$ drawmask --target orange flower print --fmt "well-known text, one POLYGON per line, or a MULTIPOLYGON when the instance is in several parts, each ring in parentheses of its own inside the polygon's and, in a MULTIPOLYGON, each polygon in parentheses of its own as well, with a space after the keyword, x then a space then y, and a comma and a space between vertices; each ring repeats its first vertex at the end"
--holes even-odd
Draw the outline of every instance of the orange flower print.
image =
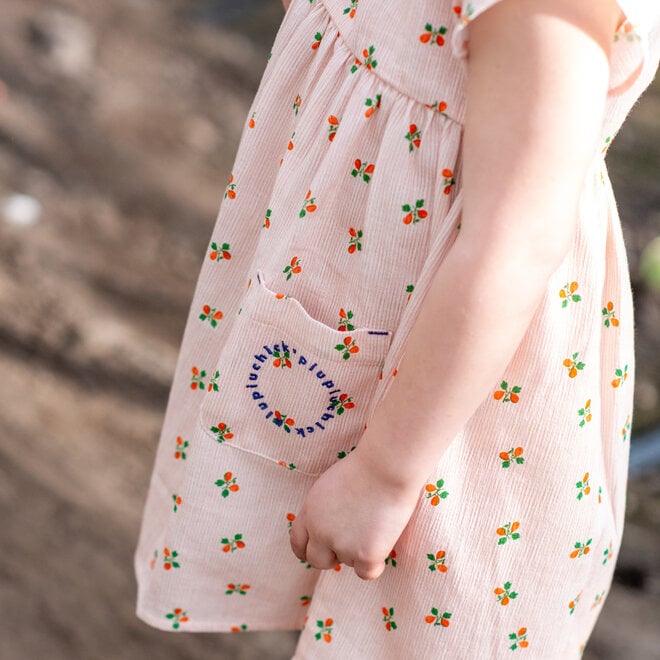
POLYGON ((577 361, 578 352, 572 353, 572 358, 565 358, 562 365, 568 368, 568 374, 569 378, 574 378, 577 374, 578 370, 583 370, 585 365, 582 361, 577 361))
POLYGON ((247 624, 242 624, 239 626, 232 626, 230 630, 230 632, 234 633, 243 632, 248 630, 248 628, 247 624))
POLYGON ((231 260, 230 245, 227 243, 223 243, 219 246, 216 242, 211 242, 211 252, 209 253, 209 257, 212 261, 231 260))
POLYGON ((354 73, 360 66, 364 65, 368 69, 375 69, 377 65, 377 61, 372 57, 376 47, 372 44, 367 48, 362 50, 362 55, 365 61, 361 62, 357 57, 354 63, 350 70, 351 73, 354 73))
POLYGON ((374 101, 370 96, 365 101, 365 106, 367 106, 367 110, 365 110, 364 115, 367 118, 371 117, 377 108, 380 108, 381 102, 381 93, 377 93, 374 101))
POLYGON ((463 14, 463 9, 461 5, 464 0, 460 0, 459 3, 452 6, 452 10, 456 15, 456 17, 461 19, 465 24, 469 20, 468 15, 473 11, 472 4, 468 3, 466 7, 466 12, 467 13, 463 14))
POLYGON ((421 143, 421 133, 416 124, 411 123, 409 127, 409 131, 405 134, 405 138, 409 141, 409 151, 411 152, 420 147, 421 143))
POLYGON ((342 358, 346 360, 350 358, 352 354, 353 355, 359 352, 359 348, 355 341, 351 336, 344 337, 343 343, 337 344, 334 348, 342 353, 342 358))
POLYGON ((395 549, 391 549, 390 553, 387 558, 386 556, 385 563, 386 565, 390 565, 394 568, 396 568, 397 564, 396 557, 397 554, 395 549))
POLYGON ((272 212, 271 208, 267 209, 264 221, 262 228, 266 228, 266 229, 270 228, 270 217, 272 212))
POLYGON ((406 214, 403 218, 403 223, 408 225, 417 223, 428 216, 428 211, 423 208, 424 204, 424 199, 417 199, 413 208, 410 204, 406 204, 402 205, 402 209, 406 214))
POLYGON ((523 453, 523 448, 519 446, 514 448, 513 447, 506 452, 500 452, 499 457, 502 461, 501 468, 507 468, 515 461, 516 464, 523 464, 525 459, 522 455, 523 453))
POLYGON ((631 23, 627 18, 617 29, 614 34, 613 40, 617 41, 624 38, 628 41, 638 41, 642 39, 636 30, 636 26, 631 23))
POLYGON ((513 522, 507 523, 502 527, 497 528, 496 533, 500 538, 498 540, 498 545, 503 545, 509 540, 516 540, 520 538, 520 534, 516 530, 519 528, 520 524, 517 520, 513 522))
POLYGON ((411 297, 414 290, 414 286, 413 284, 409 284, 407 285, 406 286, 406 293, 408 294, 407 297, 406 301, 409 301, 411 297))
POLYGON ((431 610, 431 614, 425 616, 425 622, 437 626, 449 627, 450 623, 449 619, 451 618, 452 614, 446 611, 440 616, 438 608, 432 606, 431 610))
POLYGON ((350 0, 350 4, 349 6, 344 8, 342 14, 348 14, 349 19, 353 19, 356 13, 358 0, 350 0))
POLYGON ((257 112, 252 112, 248 124, 249 128, 251 129, 255 127, 255 123, 254 116, 256 113, 257 112))
POLYGON ((229 427, 223 422, 218 422, 217 425, 210 427, 211 432, 216 435, 216 438, 219 443, 223 443, 226 439, 227 440, 233 439, 234 435, 229 427))
POLYGON ((150 559, 149 564, 150 569, 154 569, 158 558, 158 550, 156 549, 155 548, 153 557, 150 559))
POLYGON ((241 533, 236 533, 232 539, 224 536, 221 540, 222 545, 223 543, 222 551, 226 553, 229 552, 233 552, 237 549, 243 549, 245 546, 241 533))
POLYGON ((608 546, 603 552, 603 559, 602 564, 606 566, 607 562, 611 560, 613 556, 612 542, 610 539, 608 546))
POLYGON ((444 114, 448 104, 444 101, 435 101, 433 104, 427 103, 424 104, 425 106, 442 114, 444 114))
POLYGON ((300 597, 301 605, 301 606, 305 607, 310 605, 312 601, 312 597, 308 595, 304 595, 300 597))
POLYGON ((287 525, 287 529, 290 533, 291 532, 292 524, 296 517, 295 513, 290 512, 286 514, 287 525))
POLYGON ((302 100, 299 94, 296 94, 293 104, 294 114, 298 116, 299 109, 301 105, 302 101, 302 100))
POLYGON ((630 414, 628 414, 626 418, 626 420, 623 427, 622 426, 621 433, 623 442, 626 442, 631 425, 630 420, 630 414))
POLYGON ((220 371, 216 370, 207 387, 207 391, 209 392, 214 391, 219 391, 218 379, 219 377, 219 372, 220 371))
POLYGON ((606 305, 602 310, 602 315, 604 318, 604 326, 609 328, 610 326, 615 327, 619 327, 619 320, 616 318, 613 303, 612 301, 608 301, 606 305))
POLYGON ((295 136, 295 130, 294 130, 289 141, 287 145, 287 149, 288 151, 292 151, 294 148, 295 144, 293 140, 295 136))
POLYGON ((287 463, 287 462, 283 460, 279 460, 277 464, 281 466, 291 470, 296 469, 296 468, 295 464, 291 463, 287 463))
POLYGON ((602 593, 596 595, 594 599, 594 601, 591 605, 590 609, 593 609, 598 606, 602 604, 604 601, 605 594, 605 590, 604 590, 600 592, 602 593))
POLYGON ((494 589, 494 593, 497 597, 497 601, 503 606, 509 605, 510 600, 517 598, 518 593, 510 590, 511 588, 511 582, 509 581, 505 582, 503 587, 498 587, 494 589))
POLYGON ((388 607, 382 607, 383 619, 385 623, 385 627, 387 631, 396 630, 397 625, 393 618, 394 616, 394 608, 392 607, 386 608, 388 607))
POLYGON ((441 173, 443 178, 442 186, 444 186, 443 193, 449 195, 452 188, 456 182, 453 176, 453 171, 448 168, 444 168, 441 173))
POLYGON ((233 172, 230 176, 229 181, 226 187, 223 199, 229 198, 232 199, 236 199, 236 194, 235 189, 237 184, 233 182, 234 178, 233 172))
POLYGON ((172 620, 172 628, 176 630, 180 627, 180 624, 188 621, 189 619, 186 612, 181 609, 183 608, 176 608, 171 612, 165 615, 166 618, 172 620))
POLYGON ((355 329, 355 326, 350 322, 353 318, 354 314, 352 310, 347 311, 342 307, 339 311, 339 320, 337 329, 340 331, 351 331, 355 329))
POLYGON ((312 51, 313 50, 317 50, 319 47, 321 43, 323 36, 321 32, 316 32, 314 36, 314 40, 311 46, 312 51))
POLYGON ((173 506, 173 511, 177 513, 178 509, 182 502, 182 500, 181 496, 175 493, 174 492, 171 496, 174 503, 173 506))
POLYGON ((291 260, 289 265, 288 265, 283 269, 283 273, 287 274, 286 278, 287 282, 293 274, 299 274, 302 269, 298 257, 294 256, 291 260))
POLYGON ((598 495, 597 499, 599 505, 602 501, 601 497, 602 493, 602 488, 599 484, 598 491, 598 495))
MULTIPOLYGON (((338 416, 342 414, 347 410, 354 408, 355 404, 350 396, 346 393, 342 393, 339 397, 332 397, 331 402, 329 409, 334 409, 338 416)), ((345 345, 339 344, 335 348, 340 347, 339 350, 343 350, 345 347, 345 345)))
POLYGON ((508 647, 512 650, 516 650, 519 645, 522 649, 528 647, 527 634, 527 627, 522 627, 516 632, 510 633, 508 637, 510 640, 514 640, 513 644, 508 647))
POLYGON ((369 182, 373 173, 375 169, 375 164, 365 162, 363 163, 361 159, 355 159, 354 164, 354 169, 350 172, 353 177, 362 176, 363 180, 367 183, 369 182))
POLYGON ((580 427, 583 427, 584 425, 592 420, 591 405, 591 399, 588 399, 586 402, 584 407, 578 410, 578 415, 582 418, 579 424, 580 427))
POLYGON ((620 368, 615 369, 615 374, 616 378, 614 378, 611 382, 612 387, 616 388, 623 384, 627 378, 628 374, 627 372, 628 368, 627 363, 622 371, 620 368))
POLYGON ((200 370, 198 367, 194 366, 191 368, 192 374, 190 388, 193 390, 204 390, 206 386, 205 387, 204 379, 206 375, 206 370, 200 370))
POLYGON ((429 570, 433 572, 436 571, 440 573, 446 573, 448 569, 446 565, 446 554, 445 550, 439 550, 435 553, 427 553, 427 559, 432 562, 428 567, 429 570))
POLYGON ((237 593, 241 595, 245 595, 250 588, 250 584, 228 583, 227 585, 227 589, 225 592, 226 595, 230 595, 234 593, 237 593))
POLYGON ((580 593, 572 600, 568 603, 569 613, 571 616, 574 612, 576 607, 579 602, 582 592, 578 592, 580 593))
POLYGON ((579 491, 577 497, 578 500, 581 500, 585 496, 589 494, 591 490, 589 483, 589 472, 585 472, 585 473, 581 481, 576 482, 576 487, 579 491))
POLYGON ((179 459, 186 460, 186 454, 185 450, 188 448, 189 444, 187 440, 185 442, 181 436, 177 436, 176 441, 176 448, 174 454, 174 458, 178 460, 179 459))
POLYGON ((273 359, 272 366, 276 368, 287 368, 292 369, 292 364, 290 358, 290 351, 285 344, 281 351, 279 345, 275 345, 272 351, 273 359))
POLYGON ((317 205, 313 202, 315 202, 315 198, 311 196, 311 189, 307 191, 307 192, 303 206, 299 214, 299 217, 304 217, 308 212, 311 213, 317 209, 317 205))
POLYGON ((329 643, 332 641, 332 634, 333 618, 327 618, 324 620, 317 620, 317 626, 319 629, 315 635, 315 639, 318 640, 324 639, 322 640, 329 643))
POLYGON ((576 302, 581 301, 581 296, 575 293, 578 288, 578 281, 573 281, 565 284, 563 288, 559 292, 559 296, 562 300, 562 308, 565 308, 569 303, 569 301, 576 302))
POLYGON ((430 504, 433 506, 437 506, 440 500, 440 499, 444 499, 449 495, 448 491, 442 489, 444 485, 444 479, 440 479, 434 484, 429 483, 425 485, 425 489, 426 493, 425 497, 428 499, 430 498, 430 504))
POLYGON ((287 433, 290 433, 292 427, 295 426, 295 420, 287 414, 275 409, 272 420, 275 425, 280 427, 284 429, 287 433))
POLYGON ((500 389, 494 392, 493 396, 496 400, 500 400, 504 402, 509 402, 516 403, 520 400, 518 395, 521 390, 521 386, 514 386, 509 390, 508 384, 506 380, 503 380, 500 385, 500 389))
POLYGON ((215 485, 222 488, 221 494, 223 498, 228 497, 230 493, 237 492, 239 489, 239 485, 236 483, 237 477, 235 477, 231 471, 226 471, 223 479, 219 479, 215 481, 215 485))
POLYGON ((176 560, 178 556, 178 552, 174 550, 171 551, 167 546, 163 550, 163 556, 164 562, 163 567, 165 570, 169 570, 172 568, 179 568, 180 564, 176 560))
POLYGON ((445 43, 444 35, 447 33, 447 27, 442 25, 435 29, 431 23, 425 23, 425 31, 419 36, 419 40, 423 43, 434 43, 442 47, 445 43))
POLYGON ((198 316, 201 321, 209 320, 211 327, 214 328, 218 325, 217 321, 223 318, 223 312, 215 307, 210 307, 207 303, 202 308, 202 313, 198 316))
POLYGON ((333 114, 329 115, 327 120, 329 124, 328 134, 328 138, 331 143, 334 139, 339 125, 339 119, 333 114))
POLYGON ((589 553, 590 549, 590 545, 592 541, 591 537, 585 544, 579 542, 579 541, 575 543, 574 548, 575 548, 570 554, 570 558, 575 558, 580 557, 589 553))
POLYGON ((352 227, 349 230, 349 234, 351 237, 349 241, 348 251, 351 255, 357 251, 361 251, 362 245, 360 240, 363 234, 362 230, 357 230, 352 227))

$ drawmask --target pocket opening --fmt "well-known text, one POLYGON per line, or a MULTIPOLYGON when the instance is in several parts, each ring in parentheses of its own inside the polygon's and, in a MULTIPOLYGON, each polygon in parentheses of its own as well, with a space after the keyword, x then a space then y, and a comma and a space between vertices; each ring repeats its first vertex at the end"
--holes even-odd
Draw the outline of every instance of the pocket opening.
POLYGON ((256 272, 257 286, 261 291, 254 294, 255 299, 249 311, 254 320, 273 326, 273 318, 283 319, 275 325, 283 326, 285 317, 289 322, 286 328, 299 341, 312 347, 327 359, 343 361, 360 354, 359 361, 368 364, 382 363, 390 345, 392 336, 391 330, 364 327, 343 331, 334 328, 311 316, 305 307, 297 298, 276 292, 267 285, 263 271, 259 268, 256 272), (345 346, 347 350, 340 350, 340 343, 345 346), (288 305, 283 309, 277 305, 288 305), (301 328, 305 334, 301 336, 301 328))
POLYGON ((285 465, 293 464, 301 473, 318 475, 349 452, 363 434, 368 412, 382 374, 381 370, 390 346, 391 331, 361 327, 351 331, 338 331, 313 318, 296 298, 279 295, 266 286, 263 272, 258 269, 254 289, 250 287, 245 295, 242 308, 216 362, 219 390, 205 392, 200 411, 200 423, 212 440, 250 451, 285 465))

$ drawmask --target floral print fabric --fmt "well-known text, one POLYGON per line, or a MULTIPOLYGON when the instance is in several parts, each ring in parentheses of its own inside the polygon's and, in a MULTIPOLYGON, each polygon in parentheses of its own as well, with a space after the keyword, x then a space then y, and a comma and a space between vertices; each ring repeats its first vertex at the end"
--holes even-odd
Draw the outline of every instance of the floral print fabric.
MULTIPOLYGON (((466 25, 484 5, 421 0, 402 11, 395 0, 293 0, 282 21, 246 122, 194 292, 156 454, 134 558, 138 590, 136 615, 150 626, 169 631, 239 632, 257 630, 302 630, 294 658, 503 658, 513 654, 560 659, 580 656, 609 590, 623 531, 635 368, 632 294, 620 222, 604 159, 608 145, 657 69, 657 33, 646 22, 643 65, 628 86, 609 96, 600 145, 585 179, 574 245, 550 279, 543 299, 515 355, 486 398, 429 475, 411 519, 375 581, 362 581, 346 565, 322 572, 295 558, 287 534, 310 486, 320 473, 355 449, 370 416, 391 383, 432 276, 460 231, 466 25)), ((612 68, 612 80, 631 79, 623 56, 612 68)), ((623 31, 616 37, 634 52, 623 31)))

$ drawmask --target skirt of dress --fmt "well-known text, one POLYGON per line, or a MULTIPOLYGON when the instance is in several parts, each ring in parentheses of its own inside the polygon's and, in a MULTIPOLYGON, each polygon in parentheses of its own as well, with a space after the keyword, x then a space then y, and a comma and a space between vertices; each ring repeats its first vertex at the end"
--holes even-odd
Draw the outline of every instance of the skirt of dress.
POLYGON ((295 658, 415 658, 420 660, 498 658, 520 649, 536 658, 567 658, 580 656, 609 590, 623 530, 634 373, 633 304, 621 228, 606 167, 599 153, 585 179, 574 246, 548 282, 545 296, 506 371, 431 472, 415 510, 377 580, 366 582, 344 565, 322 572, 293 556, 288 537, 291 524, 316 476, 355 447, 373 406, 390 382, 428 281, 459 231, 461 125, 438 111, 406 96, 363 67, 353 76, 354 54, 347 48, 324 5, 294 0, 281 26, 249 116, 194 293, 149 486, 135 558, 138 591, 136 615, 150 626, 171 631, 302 630, 295 658), (401 137, 414 124, 422 133, 422 148, 401 137))

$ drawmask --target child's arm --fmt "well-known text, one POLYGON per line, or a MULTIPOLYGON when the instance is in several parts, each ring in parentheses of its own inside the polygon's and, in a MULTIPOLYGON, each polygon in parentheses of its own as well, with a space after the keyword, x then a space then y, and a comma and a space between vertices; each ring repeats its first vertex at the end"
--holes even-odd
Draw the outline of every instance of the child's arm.
POLYGON ((418 504, 420 489, 449 444, 496 384, 524 336, 549 278, 567 252, 575 230, 576 204, 591 158, 598 153, 597 138, 603 115, 609 73, 608 48, 620 14, 613 0, 503 0, 471 22, 467 113, 463 147, 464 201, 460 234, 438 270, 410 334, 408 348, 400 362, 398 374, 369 422, 356 450, 330 467, 312 485, 289 533, 293 553, 317 568, 332 568, 338 561, 353 567, 360 579, 374 579, 384 571, 384 559, 394 546, 418 504))
POLYGON ((621 11, 613 0, 504 0, 470 23, 470 48, 468 64, 468 106, 464 131, 464 202, 459 235, 435 277, 411 333, 408 346, 391 387, 377 409, 356 451, 385 483, 418 488, 446 448, 501 377, 523 337, 551 275, 568 252, 576 226, 577 202, 589 162, 599 152, 597 142, 607 92, 609 48, 621 11))

